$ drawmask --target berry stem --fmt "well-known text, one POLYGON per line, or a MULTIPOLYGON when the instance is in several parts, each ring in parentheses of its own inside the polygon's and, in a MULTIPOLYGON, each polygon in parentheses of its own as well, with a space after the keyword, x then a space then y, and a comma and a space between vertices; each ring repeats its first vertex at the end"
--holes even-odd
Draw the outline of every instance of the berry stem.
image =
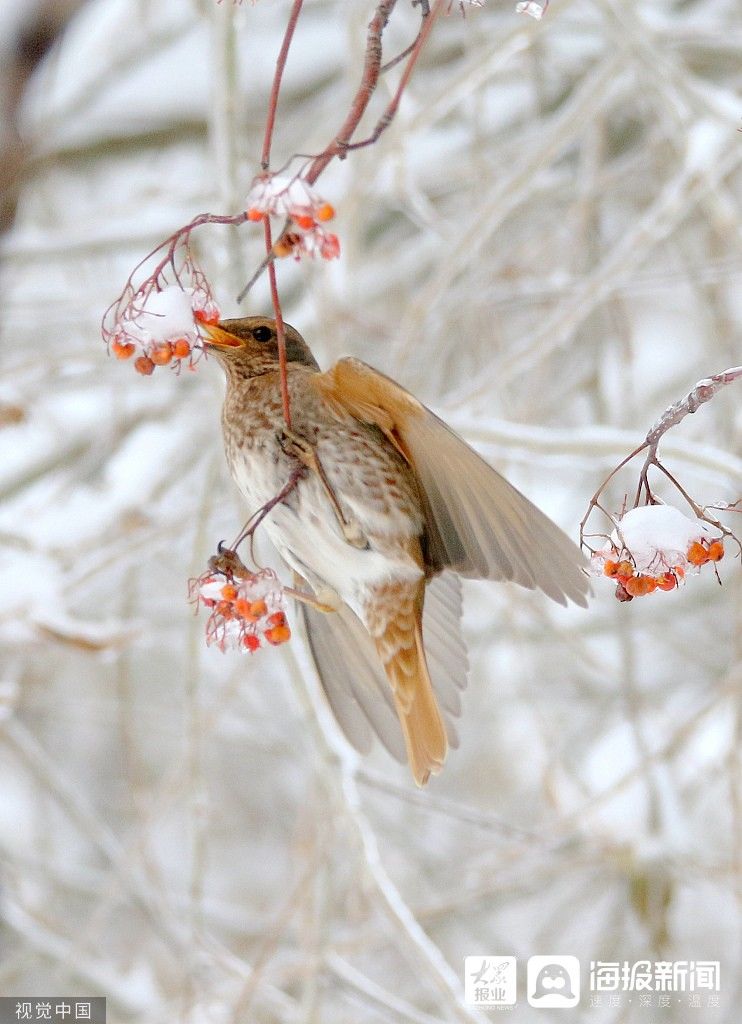
MULTIPOLYGON (((287 375, 287 366, 284 325, 274 262, 271 258, 273 250, 272 234, 269 216, 264 216, 263 221, 268 275, 275 320, 279 360, 280 381, 283 416, 287 428, 291 429, 291 417, 287 375)), ((289 50, 304 0, 293 0, 291 11, 277 60, 269 99, 261 159, 261 167, 266 173, 269 169, 272 142, 280 90, 289 50)), ((244 297, 245 290, 239 296, 238 302, 244 297)))
POLYGON ((282 43, 277 60, 268 106, 261 160, 261 165, 264 171, 268 171, 270 164, 270 156, 279 95, 283 76, 290 46, 303 4, 303 0, 294 0, 282 43))

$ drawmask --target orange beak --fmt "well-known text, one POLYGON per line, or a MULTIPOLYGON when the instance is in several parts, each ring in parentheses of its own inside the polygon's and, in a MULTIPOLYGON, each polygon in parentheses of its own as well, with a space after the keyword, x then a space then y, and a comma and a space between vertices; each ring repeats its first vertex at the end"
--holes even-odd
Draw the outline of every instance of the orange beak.
POLYGON ((226 331, 218 325, 208 324, 202 322, 199 327, 207 336, 205 340, 207 344, 217 347, 230 348, 239 348, 243 347, 243 341, 234 335, 226 331))

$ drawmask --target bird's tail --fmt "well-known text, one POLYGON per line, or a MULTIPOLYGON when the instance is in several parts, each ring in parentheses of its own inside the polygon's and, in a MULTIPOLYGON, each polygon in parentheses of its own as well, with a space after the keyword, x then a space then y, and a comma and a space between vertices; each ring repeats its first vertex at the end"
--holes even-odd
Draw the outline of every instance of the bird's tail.
POLYGON ((400 610, 394 618, 389 620, 382 634, 375 641, 393 692, 395 705, 402 729, 409 762, 417 786, 424 786, 432 774, 438 774, 441 770, 447 754, 448 744, 445 728, 426 664, 422 635, 422 592, 420 598, 411 602, 409 609, 400 610))

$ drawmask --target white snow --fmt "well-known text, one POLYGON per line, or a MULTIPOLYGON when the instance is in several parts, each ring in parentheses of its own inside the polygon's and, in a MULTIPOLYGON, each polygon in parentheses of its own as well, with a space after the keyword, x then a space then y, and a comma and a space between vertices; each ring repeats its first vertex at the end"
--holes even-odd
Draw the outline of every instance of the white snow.
POLYGON ((537 20, 542 18, 548 5, 548 1, 540 3, 533 0, 524 0, 524 2, 520 2, 516 4, 516 13, 522 13, 530 16, 537 20))
POLYGON ((675 507, 667 505, 649 505, 629 510, 620 521, 620 531, 614 531, 611 539, 619 549, 624 545, 631 552, 638 570, 644 570, 656 567, 659 561, 670 565, 684 562, 689 545, 703 538, 709 539, 720 535, 719 531, 697 518, 686 516, 675 507))
POLYGON ((170 285, 158 292, 154 291, 146 298, 135 318, 122 321, 121 326, 126 335, 142 341, 164 341, 180 335, 193 335, 195 328, 192 304, 192 291, 182 289, 176 285, 170 285))
POLYGON ((258 177, 254 182, 247 196, 246 205, 248 209, 253 208, 276 215, 287 216, 293 213, 311 213, 324 203, 322 198, 307 182, 300 178, 281 175, 274 175, 267 177, 258 177))
MULTIPOLYGON (((362 890, 366 860, 323 857, 309 819, 363 821, 408 908, 447 905, 435 921, 442 948, 455 956, 464 936, 505 935, 524 955, 551 947, 594 958, 610 926, 615 959, 641 959, 654 939, 631 897, 667 863, 674 880, 666 958, 721 957, 727 995, 740 959, 738 907, 734 900, 733 695, 739 568, 730 551, 719 567, 723 588, 707 565, 697 585, 648 601, 595 600, 589 610, 559 608, 521 588, 467 581, 463 623, 472 660, 458 748, 425 794, 378 746, 369 759, 347 753, 320 698, 301 628, 292 644, 251 657, 204 647, 208 610, 187 603, 186 580, 205 571, 218 539, 231 539, 251 512, 227 478, 218 426, 224 376, 214 360, 143 382, 130 363, 109 360, 99 337, 99 320, 140 258, 199 212, 235 213, 258 172, 265 109, 288 8, 276 2, 97 0, 82 7, 63 42, 46 59, 20 117, 31 160, 14 226, 1 241, 3 295, 2 395, 26 416, 0 430, 0 713, 18 707, 2 724, 0 811, 8 908, 27 908, 10 926, 26 991, 50 938, 77 950, 83 905, 95 907, 75 969, 113 974, 143 1020, 206 1017, 213 1002, 233 1012, 244 986, 244 959, 223 952, 248 950, 296 880, 362 890), (152 951, 160 935, 198 969, 195 986, 152 951), (120 864, 130 865, 112 901, 105 890, 120 864), (343 790, 314 783, 341 772, 343 790), (463 886, 481 898, 458 901, 463 886)), ((573 536, 591 493, 662 412, 701 377, 729 365, 729 324, 740 320, 738 191, 735 23, 729 0, 620 5, 640 45, 630 68, 616 50, 616 27, 587 4, 551 4, 543 32, 511 2, 439 20, 394 122, 377 144, 332 164, 314 188, 335 205, 344 255, 335 263, 283 260, 276 266, 285 315, 307 337, 323 367, 347 353, 369 361, 436 409, 573 536), (516 380, 508 369, 548 316, 571 329, 563 351, 516 380), (654 55, 671 74, 658 104, 654 55)), ((274 168, 295 152, 318 153, 338 128, 359 75, 367 18, 360 3, 316 0, 304 6, 287 64, 274 141, 274 168)), ((699 502, 734 501, 740 460, 730 448, 737 408, 732 387, 662 440, 667 467, 699 502)), ((266 276, 243 305, 233 299, 265 253, 259 225, 236 231, 215 225, 193 235, 194 255, 229 316, 269 312, 266 276)), ((363 926, 328 901, 325 930, 353 945, 351 963, 400 993, 421 1013, 439 979, 434 968, 407 971, 390 932, 385 946, 370 951, 363 926)), ((710 533, 668 485, 660 493, 678 507, 631 512, 622 526, 633 545, 664 553, 710 533)), ((302 952, 289 920, 270 976, 254 993, 254 1014, 290 1019, 297 1004, 289 966, 302 952)), ((178 290, 120 313, 148 333, 140 348, 193 321, 178 290)), ((384 36, 386 58, 402 51, 419 31, 420 8, 399 4, 384 36)), ((404 68, 384 76, 357 138, 372 130, 404 68)), ((262 526, 257 537, 256 563, 285 571, 262 526)), ((346 1009, 330 984, 322 994, 325 1018, 341 1018, 346 1009)), ((631 465, 616 482, 612 500, 636 487, 631 465)), ((49 957, 49 990, 70 959, 49 957)), ((283 188, 302 163, 282 169, 283 188)), ((289 198, 308 205, 301 184, 289 198)))

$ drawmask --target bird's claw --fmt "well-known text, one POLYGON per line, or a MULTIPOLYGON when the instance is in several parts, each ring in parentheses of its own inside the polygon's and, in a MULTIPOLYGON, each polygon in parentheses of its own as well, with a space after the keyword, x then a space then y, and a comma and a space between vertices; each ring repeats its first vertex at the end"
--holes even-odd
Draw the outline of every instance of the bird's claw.
POLYGON ((348 521, 343 519, 340 523, 344 538, 350 545, 358 549, 365 549, 369 547, 368 541, 357 523, 353 520, 348 521))
POLYGON ((316 470, 316 465, 318 461, 314 446, 305 438, 284 427, 282 432, 278 435, 278 440, 283 452, 296 458, 306 466, 316 470))
POLYGON ((220 540, 217 550, 219 554, 210 556, 208 563, 209 571, 222 574, 231 578, 236 577, 241 578, 249 575, 249 571, 240 558, 235 550, 230 549, 220 540))

